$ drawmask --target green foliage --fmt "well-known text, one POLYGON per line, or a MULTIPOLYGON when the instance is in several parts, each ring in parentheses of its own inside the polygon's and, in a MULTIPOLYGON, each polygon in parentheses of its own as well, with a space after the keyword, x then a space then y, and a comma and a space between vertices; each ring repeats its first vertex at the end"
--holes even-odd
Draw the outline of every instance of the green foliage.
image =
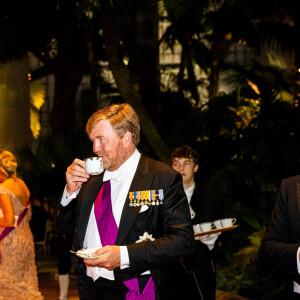
MULTIPOLYGON (((265 227, 261 227, 259 230, 254 232, 248 237, 250 244, 242 248, 234 254, 234 256, 232 264, 226 266, 218 265, 217 272, 217 288, 225 291, 229 291, 235 294, 243 295, 252 299, 280 299, 282 296, 282 292, 284 288, 282 282, 279 282, 277 278, 270 274, 266 273, 259 261, 258 256, 258 252, 265 229, 265 227)), ((255 220, 248 220, 251 222, 257 223, 255 220)))
MULTIPOLYGON (((275 274, 270 274, 262 267, 258 257, 258 251, 263 233, 270 219, 272 209, 276 200, 280 182, 282 178, 297 174, 300 167, 300 110, 291 103, 284 100, 279 97, 281 91, 286 89, 283 78, 279 79, 278 84, 274 83, 276 76, 266 76, 272 69, 263 70, 261 65, 261 76, 252 77, 253 83, 259 87, 261 94, 252 93, 253 101, 248 101, 251 88, 246 90, 247 84, 237 92, 225 95, 221 95, 210 100, 206 107, 198 110, 192 110, 182 115, 182 106, 173 105, 169 107, 171 114, 168 120, 163 120, 164 124, 163 131, 166 135, 166 139, 174 147, 186 143, 197 149, 200 155, 200 168, 196 175, 198 181, 205 188, 205 192, 210 192, 223 202, 226 216, 236 217, 240 226, 233 232, 227 232, 222 235, 222 247, 218 254, 218 288, 253 299, 279 299, 283 291, 283 284, 275 274), (171 118, 179 120, 170 122, 171 118)), ((169 101, 176 103, 175 98, 169 97, 169 101)), ((256 73, 254 69, 247 71, 256 73)), ((289 89, 294 85, 290 84, 289 89)))

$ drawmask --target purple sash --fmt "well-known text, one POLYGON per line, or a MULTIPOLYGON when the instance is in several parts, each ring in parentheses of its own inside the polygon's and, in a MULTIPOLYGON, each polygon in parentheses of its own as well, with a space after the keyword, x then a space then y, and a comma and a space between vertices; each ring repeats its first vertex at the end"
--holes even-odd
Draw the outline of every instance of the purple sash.
POLYGON ((111 200, 111 190, 110 181, 105 181, 102 186, 95 201, 94 206, 95 216, 100 237, 102 246, 111 245, 115 245, 118 229, 117 225, 114 218, 112 209, 111 200))
MULTIPOLYGON (((5 227, 3 231, 1 232, 0 237, 0 242, 12 231, 17 227, 5 227)), ((21 222, 22 220, 25 216, 28 210, 30 203, 30 199, 29 199, 25 208, 21 213, 18 218, 17 225, 15 226, 18 226, 21 222)), ((1 251, 0 253, 0 264, 1 262, 1 251)))
MULTIPOLYGON (((113 214, 111 202, 111 189, 110 180, 104 182, 99 192, 94 204, 94 210, 98 229, 102 245, 102 246, 111 245, 115 245, 116 240, 118 231, 118 228, 115 220, 113 214)), ((151 277, 150 277, 142 293, 140 295, 138 280, 135 278, 123 282, 124 284, 129 290, 126 295, 126 300, 155 300, 155 286, 153 281, 151 277)))
POLYGON ((131 279, 123 282, 124 284, 129 290, 126 295, 126 300, 154 300, 155 298, 155 286, 151 276, 150 277, 141 295, 140 293, 138 279, 136 278, 131 279))

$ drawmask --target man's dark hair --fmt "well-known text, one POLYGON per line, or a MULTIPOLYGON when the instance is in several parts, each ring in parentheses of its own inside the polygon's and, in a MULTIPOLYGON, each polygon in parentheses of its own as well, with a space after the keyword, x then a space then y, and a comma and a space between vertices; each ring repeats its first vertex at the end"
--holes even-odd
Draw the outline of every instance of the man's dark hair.
POLYGON ((198 152, 187 145, 183 145, 173 150, 170 155, 170 159, 171 163, 175 157, 182 158, 189 158, 193 160, 194 164, 198 164, 199 156, 198 152))

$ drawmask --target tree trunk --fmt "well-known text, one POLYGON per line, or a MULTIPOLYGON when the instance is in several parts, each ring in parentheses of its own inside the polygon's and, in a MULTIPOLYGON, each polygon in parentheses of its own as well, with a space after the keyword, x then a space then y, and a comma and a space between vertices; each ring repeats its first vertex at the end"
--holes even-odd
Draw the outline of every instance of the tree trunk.
POLYGON ((212 55, 211 66, 210 65, 209 86, 209 99, 211 99, 219 95, 219 85, 220 67, 224 60, 224 55, 227 51, 228 49, 228 45, 225 39, 225 35, 222 31, 221 29, 216 28, 214 31, 211 51, 212 55))
POLYGON ((20 61, 15 61, 6 64, 0 67, 0 148, 5 148, 12 151, 25 146, 30 146, 32 141, 32 135, 30 131, 30 100, 28 76, 29 68, 28 60, 27 58, 20 61))
POLYGON ((131 78, 138 86, 138 90, 143 104, 147 111, 155 115, 160 104, 159 99, 160 77, 158 37, 158 25, 159 21, 158 8, 155 2, 147 0, 136 0, 131 3, 127 3, 122 6, 121 29, 122 38, 124 43, 124 47, 128 53, 129 57, 129 67, 131 78))
POLYGON ((53 135, 57 135, 62 136, 71 141, 74 137, 75 119, 75 110, 76 96, 77 90, 82 78, 82 74, 72 61, 68 61, 68 63, 64 67, 58 68, 54 71, 55 81, 55 90, 52 110, 51 111, 50 122, 53 135))
POLYGON ((142 104, 141 97, 138 90, 138 86, 134 84, 133 80, 131 79, 131 75, 127 67, 123 63, 124 53, 121 44, 120 20, 117 11, 112 9, 111 5, 103 1, 102 12, 102 21, 104 37, 104 41, 107 57, 118 88, 124 100, 130 104, 136 111, 141 121, 141 127, 144 134, 157 156, 161 161, 168 162, 169 150, 162 139, 142 104))
POLYGON ((38 53, 35 54, 53 74, 55 78, 55 88, 52 108, 50 118, 50 123, 53 137, 62 137, 72 144, 73 141, 76 140, 75 132, 76 102, 76 95, 83 76, 89 72, 95 63, 94 58, 94 54, 90 46, 89 32, 87 26, 86 21, 78 22, 69 10, 73 7, 72 1, 62 1, 59 8, 60 12, 57 20, 59 28, 57 35, 57 53, 53 59, 49 59, 47 55, 43 56, 38 53))

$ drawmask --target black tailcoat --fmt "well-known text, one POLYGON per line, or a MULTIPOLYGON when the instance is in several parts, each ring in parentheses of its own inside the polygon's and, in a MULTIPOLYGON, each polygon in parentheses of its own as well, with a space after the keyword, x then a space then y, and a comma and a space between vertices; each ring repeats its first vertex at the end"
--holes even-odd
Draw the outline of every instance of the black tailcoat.
MULTIPOLYGON (((124 281, 138 276, 145 271, 149 269, 155 285, 157 296, 161 299, 176 299, 176 287, 173 279, 175 275, 173 270, 174 262, 179 258, 190 254, 194 249, 194 242, 192 225, 187 200, 183 188, 181 175, 163 163, 150 159, 142 155, 130 187, 129 192, 134 191, 156 190, 163 189, 164 197, 162 205, 149 206, 148 210, 140 213, 141 206, 130 207, 128 195, 125 202, 120 221, 116 245, 126 245, 128 249, 130 267, 122 270, 118 268, 114 270, 115 280, 124 281), (134 243, 146 232, 156 239, 152 242, 148 241, 140 243, 134 243)), ((66 206, 58 205, 54 222, 56 230, 60 232, 66 232, 74 230, 73 250, 82 249, 88 222, 92 207, 103 181, 103 174, 91 177, 82 187, 76 199, 72 200, 70 204, 66 206)))
POLYGON ((299 284, 300 284, 300 276, 297 267, 297 252, 300 245, 300 177, 299 175, 282 180, 278 199, 274 207, 272 214, 272 218, 261 244, 259 253, 262 261, 275 272, 278 272, 278 276, 284 280, 285 280, 288 286, 288 293, 292 292, 293 288, 293 280, 299 284))
MULTIPOLYGON (((220 237, 216 242, 213 249, 209 250, 207 246, 200 241, 195 242, 196 245, 195 250, 192 254, 182 259, 179 268, 177 280, 179 285, 181 286, 181 294, 182 298, 186 296, 190 300, 202 299, 203 300, 214 300, 216 292, 216 268, 215 257, 216 251, 220 246, 220 237)), ((221 201, 211 194, 204 194, 204 190, 197 184, 193 193, 190 204, 196 214, 192 221, 194 225, 199 223, 210 222, 224 217, 223 205, 221 205, 221 201)))

